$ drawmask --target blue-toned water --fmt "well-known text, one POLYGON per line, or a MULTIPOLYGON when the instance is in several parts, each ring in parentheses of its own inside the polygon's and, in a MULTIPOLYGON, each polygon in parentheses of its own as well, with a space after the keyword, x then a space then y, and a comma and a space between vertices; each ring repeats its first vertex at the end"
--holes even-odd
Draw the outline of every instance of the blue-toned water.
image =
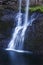
MULTIPOLYGON (((25 34, 27 27, 32 25, 32 22, 36 19, 32 18, 32 17, 31 15, 31 20, 27 19, 29 18, 29 0, 28 1, 26 0, 26 4, 25 11, 24 21, 23 22, 22 20, 22 11, 21 13, 22 0, 19 0, 19 11, 16 17, 17 18, 17 22, 16 26, 14 30, 14 33, 12 34, 12 38, 8 45, 8 49, 7 47, 6 50, 10 50, 20 52, 27 52, 29 51, 24 51, 23 49, 24 45, 23 47, 24 43, 24 40, 25 34), (22 25, 22 21, 23 23, 22 25)), ((31 52, 30 51, 30 53, 31 53, 31 52)))

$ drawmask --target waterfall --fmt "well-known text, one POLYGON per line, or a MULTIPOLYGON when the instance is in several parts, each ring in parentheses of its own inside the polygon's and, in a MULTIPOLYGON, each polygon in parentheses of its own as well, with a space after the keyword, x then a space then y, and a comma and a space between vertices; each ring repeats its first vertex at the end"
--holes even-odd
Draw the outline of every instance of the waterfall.
POLYGON ((23 38, 24 37, 26 29, 27 29, 28 23, 28 19, 29 7, 29 0, 28 1, 26 0, 26 6, 25 10, 26 8, 25 12, 25 16, 24 27, 22 33, 23 38))
POLYGON ((25 23, 26 25, 28 21, 28 17, 29 13, 28 15, 29 11, 29 1, 30 0, 26 1, 26 6, 25 10, 26 8, 25 12, 26 10, 25 17, 25 23))
MULTIPOLYGON (((22 23, 21 18, 21 6, 22 0, 19 0, 19 10, 18 17, 18 21, 16 22, 18 22, 15 28, 14 32, 12 36, 12 38, 9 44, 8 43, 8 48, 13 49, 15 49, 16 45, 18 45, 18 41, 17 40, 19 40, 19 31, 23 28, 21 25, 21 21, 22 23), (16 38, 17 38, 18 39, 16 39, 16 38)), ((20 42, 21 41, 19 41, 19 42, 20 42)))
POLYGON ((22 13, 21 12, 21 8, 22 0, 19 0, 19 8, 18 19, 18 23, 17 24, 18 26, 21 25, 22 21, 21 22, 21 17, 22 13))
POLYGON ((25 33, 27 28, 30 24, 32 22, 34 21, 32 19, 30 23, 30 21, 28 21, 29 11, 29 0, 26 0, 26 6, 25 10, 26 8, 25 13, 25 19, 23 25, 21 25, 22 23, 22 16, 21 18, 22 15, 21 10, 22 0, 19 0, 19 8, 18 19, 17 24, 14 30, 14 32, 12 36, 12 38, 8 45, 8 48, 5 50, 10 50, 20 52, 27 52, 29 51, 24 51, 23 49, 24 41, 25 33))

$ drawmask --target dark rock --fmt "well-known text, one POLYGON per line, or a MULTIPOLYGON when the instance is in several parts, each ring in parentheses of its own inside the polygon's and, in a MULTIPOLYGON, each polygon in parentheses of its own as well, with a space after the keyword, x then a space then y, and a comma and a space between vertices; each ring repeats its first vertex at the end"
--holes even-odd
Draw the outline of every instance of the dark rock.
POLYGON ((0 47, 3 47, 1 48, 5 47, 4 48, 7 47, 12 35, 13 31, 13 29, 14 29, 16 25, 15 18, 15 13, 14 12, 7 9, 8 10, 4 9, 6 10, 1 11, 2 15, 0 15, 1 19, 0 17, 0 47))
POLYGON ((34 52, 39 54, 42 53, 43 54, 42 50, 43 52, 43 14, 40 14, 38 18, 31 24, 33 25, 27 28, 25 40, 24 45, 25 50, 29 50, 34 51, 34 52))

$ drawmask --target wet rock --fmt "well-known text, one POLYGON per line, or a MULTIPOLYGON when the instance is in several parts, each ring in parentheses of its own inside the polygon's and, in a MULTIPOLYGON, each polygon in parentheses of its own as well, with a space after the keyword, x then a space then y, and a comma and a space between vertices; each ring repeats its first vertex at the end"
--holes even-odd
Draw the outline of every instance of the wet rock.
POLYGON ((11 39, 13 31, 13 29, 14 29, 16 25, 15 18, 15 13, 7 9, 8 10, 2 10, 0 14, 1 14, 0 17, 1 17, 0 20, 0 47, 3 47, 1 48, 5 47, 4 48, 7 47, 10 39, 11 39))
POLYGON ((30 50, 35 52, 33 53, 38 53, 38 54, 42 53, 43 55, 42 49, 43 51, 43 14, 40 14, 38 18, 32 23, 32 26, 28 27, 27 31, 25 32, 27 32, 26 35, 24 44, 25 50, 30 50))

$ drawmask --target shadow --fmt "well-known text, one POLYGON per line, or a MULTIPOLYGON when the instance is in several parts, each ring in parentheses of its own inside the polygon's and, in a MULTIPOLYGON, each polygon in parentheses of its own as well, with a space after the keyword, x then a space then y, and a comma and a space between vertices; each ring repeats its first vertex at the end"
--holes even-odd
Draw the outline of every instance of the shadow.
POLYGON ((43 55, 37 55, 24 53, 20 53, 11 51, 6 51, 2 49, 0 49, 0 65, 43 65, 43 55))

